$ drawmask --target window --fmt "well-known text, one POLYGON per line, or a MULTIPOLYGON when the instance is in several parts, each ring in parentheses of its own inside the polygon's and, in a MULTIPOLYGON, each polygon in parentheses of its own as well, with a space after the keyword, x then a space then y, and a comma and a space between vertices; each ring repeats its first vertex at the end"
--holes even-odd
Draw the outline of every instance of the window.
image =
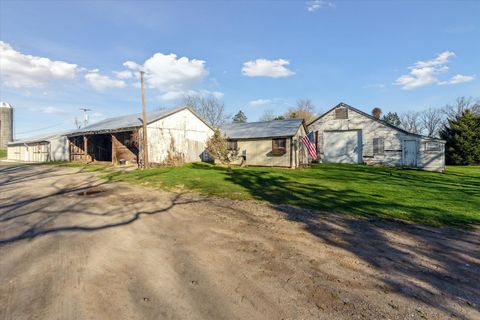
POLYGON ((348 119, 348 109, 346 108, 339 108, 335 109, 335 119, 348 119))
POLYGON ((277 155, 282 155, 286 153, 286 139, 273 139, 272 142, 272 154, 277 155))
POLYGON ((384 154, 384 138, 374 138, 373 141, 373 153, 376 154, 384 154))
POLYGON ((231 140, 229 141, 228 142, 228 150, 234 151, 238 150, 238 144, 236 140, 231 140))
POLYGON ((441 151, 441 147, 439 142, 433 141, 427 141, 425 144, 425 150, 428 151, 441 151))

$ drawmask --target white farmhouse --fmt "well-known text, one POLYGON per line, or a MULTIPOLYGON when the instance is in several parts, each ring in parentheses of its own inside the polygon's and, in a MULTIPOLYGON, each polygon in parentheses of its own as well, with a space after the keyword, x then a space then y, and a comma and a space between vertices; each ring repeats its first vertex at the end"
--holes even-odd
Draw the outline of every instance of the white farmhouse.
POLYGON ((434 171, 445 171, 445 141, 408 132, 378 119, 344 103, 340 103, 336 106, 313 121, 308 125, 309 131, 317 132, 316 142, 319 161, 337 163, 361 163, 411 167, 434 171))

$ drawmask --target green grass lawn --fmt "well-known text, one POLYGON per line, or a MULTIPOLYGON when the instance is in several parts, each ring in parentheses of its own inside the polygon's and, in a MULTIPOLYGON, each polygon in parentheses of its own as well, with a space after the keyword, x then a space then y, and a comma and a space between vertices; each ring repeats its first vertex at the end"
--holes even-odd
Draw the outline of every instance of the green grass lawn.
POLYGON ((105 177, 113 181, 126 181, 163 189, 177 189, 197 191, 204 194, 237 199, 251 199, 264 200, 274 204, 285 204, 314 209, 322 211, 371 217, 392 218, 413 222, 439 226, 444 225, 464 227, 480 223, 480 167, 449 167, 445 174, 396 168, 386 168, 357 165, 313 164, 311 168, 294 170, 271 168, 234 168, 230 170, 222 167, 201 163, 197 163, 176 167, 166 167, 126 172, 113 172, 105 173, 105 177))
POLYGON ((7 156, 7 150, 0 149, 0 159, 8 157, 7 156))

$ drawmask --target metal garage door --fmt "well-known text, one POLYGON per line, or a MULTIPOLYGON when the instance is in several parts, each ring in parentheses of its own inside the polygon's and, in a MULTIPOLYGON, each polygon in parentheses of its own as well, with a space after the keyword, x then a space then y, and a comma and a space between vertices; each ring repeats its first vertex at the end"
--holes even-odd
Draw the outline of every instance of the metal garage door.
POLYGON ((354 131, 330 131, 324 132, 324 144, 323 148, 324 154, 324 162, 341 163, 347 163, 351 164, 360 163, 362 158, 361 151, 361 131, 356 130, 354 131))

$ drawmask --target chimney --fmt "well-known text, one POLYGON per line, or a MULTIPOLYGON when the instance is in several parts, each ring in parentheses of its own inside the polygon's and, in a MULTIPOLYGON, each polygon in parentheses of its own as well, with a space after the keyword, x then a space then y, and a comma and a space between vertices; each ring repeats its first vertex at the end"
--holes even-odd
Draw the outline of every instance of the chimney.
POLYGON ((372 116, 376 118, 376 119, 380 119, 382 112, 382 110, 378 107, 374 107, 376 108, 373 108, 372 112, 372 116))

